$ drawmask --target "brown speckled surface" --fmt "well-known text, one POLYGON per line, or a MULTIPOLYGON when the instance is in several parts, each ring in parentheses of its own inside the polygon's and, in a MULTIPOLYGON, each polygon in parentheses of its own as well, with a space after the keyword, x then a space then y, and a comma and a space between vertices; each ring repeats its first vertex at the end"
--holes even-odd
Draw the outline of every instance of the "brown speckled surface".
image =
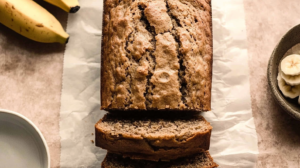
POLYGON ((287 1, 277 0, 244 0, 248 41, 248 53, 249 57, 251 94, 253 114, 255 121, 257 131, 259 152, 257 167, 264 168, 300 168, 300 151, 300 122, 293 119, 279 107, 273 99, 270 92, 267 81, 267 67, 269 58, 275 46, 286 32, 295 25, 300 24, 300 8, 298 0, 291 0, 287 1))
MULTIPOLYGON (((0 108, 12 110, 22 114, 34 122, 43 134, 49 146, 51 158, 51 167, 55 168, 59 167, 60 157, 59 117, 60 107, 60 102, 62 82, 63 57, 65 46, 58 44, 53 44, 47 45, 33 42, 17 34, 0 24, 0 108)), ((65 27, 67 19, 67 14, 61 10, 45 3, 46 2, 40 2, 44 6, 62 22, 65 27)))

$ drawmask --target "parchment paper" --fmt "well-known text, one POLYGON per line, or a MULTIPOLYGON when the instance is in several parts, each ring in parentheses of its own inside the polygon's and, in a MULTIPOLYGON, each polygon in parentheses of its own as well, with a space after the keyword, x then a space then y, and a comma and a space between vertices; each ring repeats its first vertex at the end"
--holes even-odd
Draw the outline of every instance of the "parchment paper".
POLYGON ((258 152, 257 139, 252 113, 251 105, 249 71, 247 49, 247 40, 245 22, 244 8, 242 0, 212 0, 213 12, 213 46, 214 44, 213 73, 212 102, 212 112, 206 113, 204 115, 214 128, 212 133, 210 151, 215 161, 223 168, 244 168, 255 167, 258 152))
MULTIPOLYGON (((222 168, 231 167, 241 168, 254 167, 256 162, 256 154, 258 153, 255 127, 253 122, 249 87, 249 74, 247 50, 247 42, 245 26, 243 0, 212 0, 213 12, 214 59, 213 72, 212 105, 212 112, 205 113, 204 115, 214 128, 211 139, 211 146, 210 151, 215 160, 222 168)), ((67 168, 72 167, 89 168, 100 167, 102 161, 107 151, 98 148, 93 144, 94 136, 94 124, 106 113, 100 110, 100 63, 101 29, 102 22, 103 0, 80 0, 81 8, 80 12, 74 15, 69 15, 67 32, 71 35, 70 41, 66 48, 64 64, 63 84, 61 106, 60 126, 61 146, 61 168, 67 168)))
POLYGON ((70 14, 68 20, 67 31, 70 35, 70 40, 66 48, 64 59, 63 86, 61 100, 60 126, 61 146, 61 168, 85 168, 100 167, 101 161, 105 155, 105 151, 95 147, 91 140, 94 140, 94 124, 103 116, 104 112, 100 112, 100 55, 101 37, 103 2, 102 0, 80 0, 81 8, 79 12, 75 14, 70 14))

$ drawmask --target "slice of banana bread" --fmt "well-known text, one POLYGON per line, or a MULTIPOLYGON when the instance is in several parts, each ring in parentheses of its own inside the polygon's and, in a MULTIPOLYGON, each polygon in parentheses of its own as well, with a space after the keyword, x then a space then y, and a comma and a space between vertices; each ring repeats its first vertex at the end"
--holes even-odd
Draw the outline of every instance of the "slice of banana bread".
POLYGON ((212 126, 201 116, 197 116, 185 118, 183 116, 181 119, 163 118, 160 119, 154 118, 119 116, 111 114, 107 114, 104 118, 99 121, 95 126, 96 130, 96 146, 106 149, 112 153, 123 154, 121 155, 135 159, 142 159, 155 161, 164 160, 171 160, 201 152, 209 149, 212 126))
POLYGON ((213 162, 213 158, 210 155, 208 151, 206 151, 191 156, 174 160, 173 160, 169 162, 158 162, 139 160, 133 160, 128 158, 124 158, 120 155, 109 153, 107 154, 105 159, 102 163, 102 168, 215 168, 219 166, 217 164, 213 162))
POLYGON ((186 112, 189 111, 197 112, 202 111, 209 111, 211 107, 212 58, 212 33, 211 10, 211 0, 104 0, 104 9, 102 46, 101 81, 101 109, 112 111, 135 111, 162 110, 186 112))

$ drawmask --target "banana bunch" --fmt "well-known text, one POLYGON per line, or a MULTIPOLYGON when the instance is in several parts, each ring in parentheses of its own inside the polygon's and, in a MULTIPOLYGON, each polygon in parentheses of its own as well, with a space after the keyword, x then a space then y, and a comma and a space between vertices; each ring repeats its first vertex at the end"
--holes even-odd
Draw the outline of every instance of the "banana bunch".
MULTIPOLYGON (((0 0, 0 22, 7 27, 20 34, 30 39, 38 42, 47 43, 56 43, 56 42, 64 44, 68 42, 69 36, 65 31, 59 21, 50 13, 45 9, 32 0, 0 0)), ((77 0, 45 0, 48 2, 61 7, 63 9, 70 12, 75 12, 79 10, 79 5, 77 0)))
MULTIPOLYGON (((278 69, 279 71, 277 79, 279 88, 285 97, 293 99, 299 96, 300 94, 300 55, 296 54, 292 54, 284 58, 281 62, 278 69)), ((300 103, 300 98, 298 99, 299 103, 300 103)))

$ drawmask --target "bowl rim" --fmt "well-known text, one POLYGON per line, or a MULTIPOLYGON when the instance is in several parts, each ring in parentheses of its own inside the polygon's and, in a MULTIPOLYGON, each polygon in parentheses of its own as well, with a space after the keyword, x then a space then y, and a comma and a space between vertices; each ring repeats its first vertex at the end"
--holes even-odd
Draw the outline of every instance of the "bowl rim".
POLYGON ((279 90, 277 86, 277 82, 272 82, 272 78, 273 79, 271 74, 273 73, 272 68, 274 66, 275 62, 274 63, 275 53, 277 53, 279 49, 277 48, 283 43, 284 43, 287 38, 295 29, 299 29, 300 25, 300 24, 298 24, 290 29, 280 40, 275 47, 272 53, 268 63, 267 76, 268 80, 268 84, 271 89, 272 95, 273 97, 283 110, 285 111, 291 116, 295 119, 299 120, 300 122, 300 111, 298 111, 293 108, 285 103, 286 101, 287 103, 287 99, 283 97, 279 90))
POLYGON ((42 141, 46 151, 47 157, 47 168, 50 168, 50 155, 48 146, 46 141, 43 135, 39 129, 33 122, 23 115, 14 111, 3 109, 0 108, 0 113, 4 113, 13 115, 22 119, 32 126, 39 135, 42 141))

